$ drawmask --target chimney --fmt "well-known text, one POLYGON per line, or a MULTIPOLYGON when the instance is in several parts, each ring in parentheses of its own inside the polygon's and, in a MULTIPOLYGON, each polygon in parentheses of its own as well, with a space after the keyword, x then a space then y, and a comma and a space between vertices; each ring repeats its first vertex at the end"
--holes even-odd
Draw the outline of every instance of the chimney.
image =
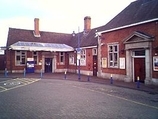
POLYGON ((84 19, 84 32, 87 32, 91 30, 91 17, 90 16, 86 16, 84 19))
POLYGON ((34 21, 34 36, 36 37, 40 37, 39 26, 39 18, 35 18, 34 21))

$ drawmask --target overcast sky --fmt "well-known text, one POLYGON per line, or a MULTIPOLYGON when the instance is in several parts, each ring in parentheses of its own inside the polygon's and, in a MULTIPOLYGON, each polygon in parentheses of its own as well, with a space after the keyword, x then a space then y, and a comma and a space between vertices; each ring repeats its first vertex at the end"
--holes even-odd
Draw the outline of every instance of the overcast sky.
POLYGON ((99 27, 100 26, 104 25, 109 21, 116 15, 132 2, 136 0, 0 0, 0 46, 5 46, 7 38, 8 32, 9 27, 14 28, 29 29, 33 30, 34 28, 34 18, 39 18, 40 20, 40 30, 43 31, 59 32, 66 33, 72 33, 74 30, 76 33, 79 26, 81 32, 83 29, 84 21, 83 21, 85 16, 90 16, 91 18, 91 28, 99 27))

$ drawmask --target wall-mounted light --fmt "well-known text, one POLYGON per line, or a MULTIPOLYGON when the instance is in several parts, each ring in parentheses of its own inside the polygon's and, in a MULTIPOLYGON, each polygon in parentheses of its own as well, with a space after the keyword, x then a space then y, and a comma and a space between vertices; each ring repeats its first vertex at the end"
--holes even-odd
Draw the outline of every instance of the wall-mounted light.
POLYGON ((102 46, 106 44, 104 43, 99 44, 102 46))

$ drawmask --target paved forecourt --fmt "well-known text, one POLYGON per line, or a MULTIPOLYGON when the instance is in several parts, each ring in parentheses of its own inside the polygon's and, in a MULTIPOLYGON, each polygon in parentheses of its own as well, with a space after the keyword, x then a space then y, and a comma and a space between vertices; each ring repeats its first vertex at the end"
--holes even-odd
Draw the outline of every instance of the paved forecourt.
POLYGON ((144 92, 129 89, 118 87, 113 87, 113 86, 87 82, 72 81, 66 80, 44 79, 18 78, 20 79, 15 79, 0 83, 1 88, 0 99, 1 100, 0 105, 0 118, 13 118, 30 119, 28 118, 37 119, 105 119, 111 119, 115 118, 120 119, 127 119, 133 118, 146 119, 150 118, 151 119, 156 119, 158 116, 158 108, 156 100, 154 101, 150 101, 151 99, 155 99, 157 95, 151 95, 144 92), (147 98, 150 97, 150 100, 147 98))
POLYGON ((14 89, 20 87, 27 85, 28 85, 35 82, 40 80, 41 79, 29 78, 16 78, 14 79, 7 80, 5 81, 1 81, 0 84, 0 92, 2 92, 14 89))

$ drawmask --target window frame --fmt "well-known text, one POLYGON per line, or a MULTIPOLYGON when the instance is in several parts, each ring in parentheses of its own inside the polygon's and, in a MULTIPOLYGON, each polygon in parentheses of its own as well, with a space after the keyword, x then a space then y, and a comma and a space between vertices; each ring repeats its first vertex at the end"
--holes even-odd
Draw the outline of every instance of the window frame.
POLYGON ((93 48, 92 51, 93 55, 97 55, 98 50, 96 49, 98 48, 93 48))
POLYGON ((15 51, 15 66, 22 66, 26 65, 27 55, 27 51, 15 51), (23 61, 23 57, 25 61, 24 62, 26 63, 22 63, 23 61), (19 60, 17 60, 17 57, 19 57, 19 60))
POLYGON ((75 63, 75 57, 73 53, 70 53, 69 56, 69 65, 74 65, 75 63))
POLYGON ((33 51, 32 54, 32 56, 34 60, 34 64, 37 65, 38 65, 38 58, 39 60, 38 56, 38 52, 37 51, 33 51), (35 61, 36 58, 34 57, 37 57, 37 60, 35 61), (36 54, 33 53, 37 52, 36 53, 36 54))
POLYGON ((86 66, 86 49, 81 49, 81 51, 80 64, 82 66, 86 66))
POLYGON ((108 48, 108 67, 111 68, 119 68, 119 44, 117 43, 110 43, 112 44, 107 44, 108 48))
POLYGON ((65 53, 63 52, 59 52, 59 61, 60 65, 64 65, 65 63, 65 53), (63 61, 61 61, 61 57, 62 59, 63 61), (63 57, 64 58, 62 58, 62 57, 63 57))

